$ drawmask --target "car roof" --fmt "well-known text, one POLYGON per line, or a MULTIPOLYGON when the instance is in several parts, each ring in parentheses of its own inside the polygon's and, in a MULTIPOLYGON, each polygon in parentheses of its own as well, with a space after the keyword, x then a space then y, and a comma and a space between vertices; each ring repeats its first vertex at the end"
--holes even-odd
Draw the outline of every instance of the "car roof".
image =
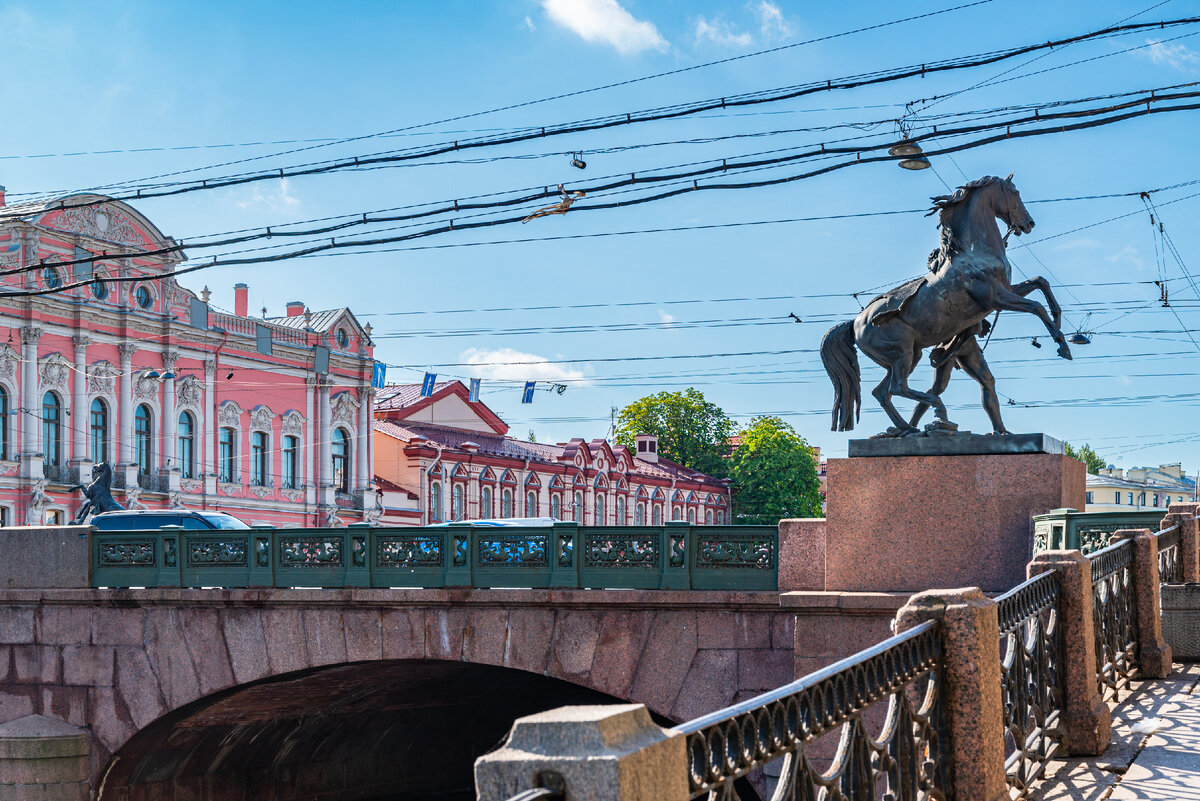
POLYGON ((140 516, 147 515, 215 515, 213 514, 229 516, 227 513, 211 511, 207 511, 183 509, 175 510, 116 510, 96 514, 95 517, 105 516, 104 517, 123 515, 136 515, 140 516))

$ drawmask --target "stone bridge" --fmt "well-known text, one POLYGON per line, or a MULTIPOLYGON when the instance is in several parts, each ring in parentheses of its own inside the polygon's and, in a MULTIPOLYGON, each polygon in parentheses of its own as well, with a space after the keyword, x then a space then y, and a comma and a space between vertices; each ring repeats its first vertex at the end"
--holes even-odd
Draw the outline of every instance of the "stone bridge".
MULTIPOLYGON (((474 798, 471 768, 474 759, 499 743, 516 717, 568 704, 643 702, 663 723, 683 721, 791 681, 798 664, 820 654, 794 656, 797 610, 782 607, 779 592, 599 590, 352 590, 0 589, 0 723, 39 713, 84 729, 91 738, 90 782, 94 799, 124 800, 474 798)), ((810 612, 837 612, 837 599, 804 600, 810 612)), ((854 640, 872 641, 880 632, 870 627, 854 640)), ((841 652, 852 642, 828 645, 841 652)))

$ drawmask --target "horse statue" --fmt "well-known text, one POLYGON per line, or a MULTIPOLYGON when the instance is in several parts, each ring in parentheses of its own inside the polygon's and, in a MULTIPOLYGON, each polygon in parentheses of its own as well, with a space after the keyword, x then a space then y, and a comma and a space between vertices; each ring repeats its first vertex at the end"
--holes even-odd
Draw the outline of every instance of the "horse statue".
POLYGON ((85 498, 75 518, 71 522, 72 526, 82 524, 90 516, 97 513, 124 510, 123 506, 112 498, 111 491, 113 472, 111 467, 106 461, 92 466, 92 481, 86 486, 80 484, 72 487, 70 491, 81 490, 85 498))
POLYGON ((820 356, 834 386, 833 431, 852 431, 861 411, 860 373, 855 346, 887 371, 885 376, 872 393, 894 424, 879 437, 904 437, 922 433, 915 425, 928 407, 934 410, 935 420, 925 427, 926 434, 956 432, 940 397, 954 368, 959 366, 981 384, 984 405, 996 434, 1008 433, 1001 420, 992 377, 977 338, 987 333, 988 315, 1004 310, 1034 314, 1043 322, 1064 360, 1072 357, 1061 326, 1061 309, 1046 280, 1041 275, 1013 286, 1011 265, 1005 255, 1009 234, 1028 234, 1035 225, 1009 175, 1005 180, 991 175, 968 183, 949 195, 935 197, 930 215, 939 214, 940 246, 930 254, 928 273, 873 299, 853 320, 832 327, 821 341, 820 356), (908 381, 925 348, 934 347, 935 383, 928 393, 910 388, 908 381), (892 403, 894 395, 918 402, 910 423, 903 418, 892 403), (1027 296, 1037 289, 1043 294, 1050 311, 1027 296), (996 219, 1005 221, 1010 231, 1002 236, 996 219))

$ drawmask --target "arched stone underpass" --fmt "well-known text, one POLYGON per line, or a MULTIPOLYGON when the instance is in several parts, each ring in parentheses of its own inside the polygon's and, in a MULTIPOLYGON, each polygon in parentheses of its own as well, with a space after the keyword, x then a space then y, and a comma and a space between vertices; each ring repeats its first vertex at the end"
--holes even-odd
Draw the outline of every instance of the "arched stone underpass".
POLYGON ((501 742, 516 717, 564 705, 622 703, 620 699, 559 679, 496 666, 432 660, 393 660, 331 666, 296 672, 215 693, 158 718, 136 734, 113 755, 96 789, 96 801, 391 801, 423 799, 467 800, 475 798, 472 768, 475 759, 501 742))

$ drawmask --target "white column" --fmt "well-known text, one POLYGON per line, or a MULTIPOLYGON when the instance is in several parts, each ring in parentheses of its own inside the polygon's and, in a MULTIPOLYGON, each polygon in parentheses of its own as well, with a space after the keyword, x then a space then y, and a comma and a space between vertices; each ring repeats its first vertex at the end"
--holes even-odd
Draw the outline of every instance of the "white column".
POLYGON ((319 423, 318 430, 318 455, 316 476, 318 489, 318 502, 322 505, 329 505, 333 503, 332 473, 331 466, 331 415, 330 398, 331 382, 327 379, 321 379, 317 385, 319 423))
MULTIPOLYGON (((72 442, 72 460, 76 466, 89 459, 87 442, 90 431, 90 409, 87 399, 86 348, 92 342, 88 336, 73 336, 75 370, 73 380, 73 424, 67 427, 71 430, 72 442)), ((80 480, 86 483, 91 475, 84 475, 81 470, 80 480)))
POLYGON ((179 355, 176 351, 165 351, 163 355, 164 371, 161 431, 162 435, 161 453, 163 470, 178 472, 179 464, 177 449, 177 433, 178 415, 176 409, 176 381, 174 371, 179 355))
POLYGON ((200 476, 204 482, 204 493, 209 494, 216 494, 215 470, 213 458, 214 454, 215 420, 216 415, 215 380, 216 357, 205 357, 203 365, 204 369, 205 390, 204 399, 200 408, 202 439, 200 476))
POLYGON ((132 374, 132 356, 138 349, 135 344, 126 342, 118 346, 120 357, 120 380, 119 416, 120 424, 119 461, 120 465, 131 465, 135 462, 133 427, 134 423, 133 406, 133 394, 134 378, 132 374))
POLYGON ((40 419, 41 413, 41 399, 38 392, 38 341, 43 333, 42 329, 33 326, 20 328, 22 344, 22 360, 19 414, 21 437, 21 476, 28 478, 42 478, 39 440, 41 433, 40 419))
POLYGON ((305 379, 306 389, 306 400, 304 430, 303 477, 303 483, 306 488, 307 503, 316 503, 314 464, 314 450, 316 446, 317 439, 314 435, 314 409, 315 405, 314 390, 317 380, 316 376, 310 376, 305 379))
POLYGON ((370 472, 368 456, 370 440, 372 436, 369 415, 369 396, 371 392, 370 387, 364 384, 359 388, 358 428, 357 442, 355 447, 356 465, 356 487, 363 491, 367 490, 373 478, 370 472))

